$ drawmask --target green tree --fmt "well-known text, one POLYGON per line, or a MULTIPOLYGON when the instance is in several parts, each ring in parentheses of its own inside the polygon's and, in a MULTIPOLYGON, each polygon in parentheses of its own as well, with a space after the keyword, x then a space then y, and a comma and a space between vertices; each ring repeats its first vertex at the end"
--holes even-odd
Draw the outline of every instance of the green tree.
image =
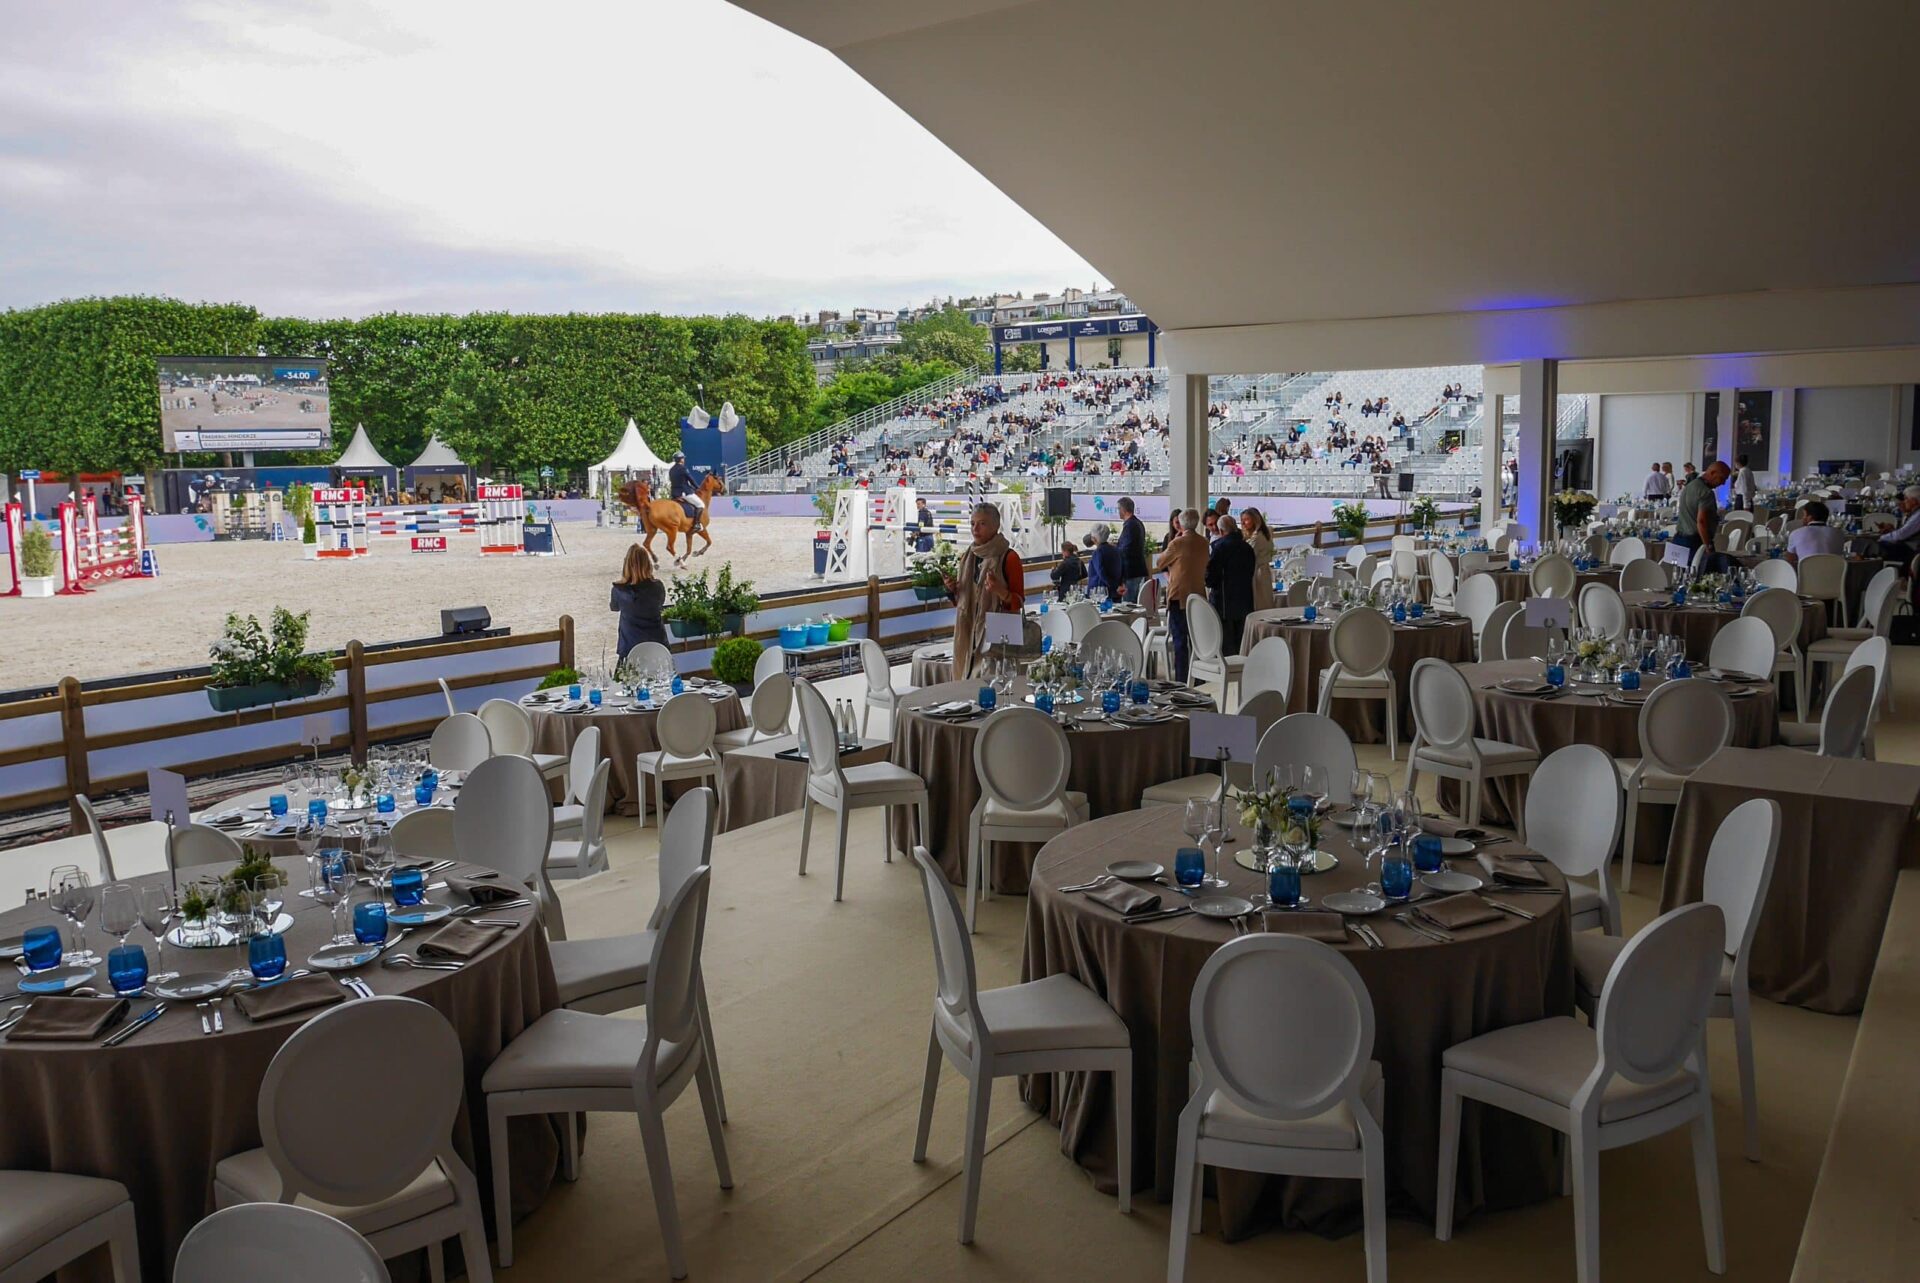
POLYGON ((1002 369, 1004 373, 1011 374, 1036 373, 1041 369, 1039 347, 1033 344, 1016 344, 1004 349, 1002 355, 1002 369))
POLYGON ((942 360, 961 368, 972 366, 984 368, 989 364, 989 335, 985 327, 975 324, 964 311, 951 305, 916 320, 903 323, 897 328, 902 340, 899 346, 900 355, 911 361, 942 360))

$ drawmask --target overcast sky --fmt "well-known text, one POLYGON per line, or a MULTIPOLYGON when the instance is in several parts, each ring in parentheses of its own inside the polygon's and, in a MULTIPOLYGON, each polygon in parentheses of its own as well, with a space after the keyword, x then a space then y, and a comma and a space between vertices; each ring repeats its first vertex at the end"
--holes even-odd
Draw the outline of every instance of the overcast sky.
POLYGON ((392 309, 798 313, 823 307, 892 306, 947 294, 1094 284, 1091 267, 830 54, 719 0, 386 0, 276 0, 272 3, 0 0, 0 308, 95 294, 146 293, 253 304, 270 314, 341 317, 392 309))

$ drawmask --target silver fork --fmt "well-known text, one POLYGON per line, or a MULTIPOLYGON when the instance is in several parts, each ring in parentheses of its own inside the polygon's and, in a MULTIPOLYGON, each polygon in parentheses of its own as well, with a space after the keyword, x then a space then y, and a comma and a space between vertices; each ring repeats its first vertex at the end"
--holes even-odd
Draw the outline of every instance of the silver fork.
POLYGON ((1102 874, 1091 881, 1080 884, 1065 886, 1058 888, 1061 893, 1081 892, 1094 889, 1116 880, 1112 874, 1102 874))
POLYGON ((525 897, 509 901, 486 904, 474 904, 457 907, 452 912, 453 917, 464 917, 485 912, 496 912, 519 908, 530 907, 533 902, 525 897))
POLYGON ((466 964, 456 960, 436 961, 422 960, 406 954, 399 954, 383 959, 383 965, 442 971, 457 971, 466 964))

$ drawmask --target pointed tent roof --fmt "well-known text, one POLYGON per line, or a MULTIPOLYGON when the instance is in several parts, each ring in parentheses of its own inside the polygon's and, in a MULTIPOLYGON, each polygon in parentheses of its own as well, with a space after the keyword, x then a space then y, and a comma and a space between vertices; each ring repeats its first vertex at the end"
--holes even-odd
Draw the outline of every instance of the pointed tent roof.
POLYGON ((667 468, 669 465, 652 451, 641 435, 634 420, 630 418, 617 448, 605 460, 589 469, 590 475, 606 471, 641 471, 667 468))
POLYGON ((435 433, 430 438, 422 452, 409 466, 416 469, 423 468, 443 468, 466 467, 464 463, 453 450, 440 441, 435 433))
POLYGON ((332 466, 345 469, 391 469, 393 465, 383 457, 370 441, 363 424, 356 424, 355 431, 348 445, 332 466))

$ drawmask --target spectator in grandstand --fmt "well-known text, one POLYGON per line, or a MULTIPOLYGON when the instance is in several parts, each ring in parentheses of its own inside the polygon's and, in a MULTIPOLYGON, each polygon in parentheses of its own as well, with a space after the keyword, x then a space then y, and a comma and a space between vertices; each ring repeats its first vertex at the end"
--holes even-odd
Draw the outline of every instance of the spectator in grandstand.
POLYGON ((1832 514, 1826 504, 1818 500, 1810 500, 1800 510, 1801 524, 1793 529, 1789 535, 1784 556, 1790 562, 1797 563, 1801 557, 1819 554, 1845 554, 1846 538, 1842 531, 1827 524, 1832 514))
MULTIPOLYGON (((1120 559, 1120 574, 1125 586, 1125 600, 1138 604, 1143 583, 1148 571, 1146 552, 1146 534, 1143 522, 1137 517, 1134 499, 1123 497, 1117 502, 1121 520, 1118 541, 1118 551, 1120 559)), ((1120 470, 1120 461, 1115 460, 1115 472, 1120 470)))
POLYGON ((972 543, 962 556, 954 574, 944 582, 955 603, 954 678, 959 681, 971 677, 986 658, 985 621, 989 613, 1020 613, 1024 598, 1024 572, 1019 557, 1001 531, 1002 519, 999 507, 989 501, 975 505, 971 520, 972 543))
POLYGON ((1671 476, 1662 471, 1660 463, 1656 461, 1651 464, 1650 472, 1643 485, 1643 499, 1655 502, 1663 501, 1671 495, 1672 483, 1671 476))
POLYGON ((1084 540, 1089 549, 1087 586, 1090 593, 1103 594, 1109 600, 1124 600, 1125 589, 1119 550, 1109 541, 1110 527, 1105 523, 1097 523, 1084 540))
POLYGON ((1209 554, 1207 542, 1197 533, 1202 518, 1197 510, 1187 509, 1175 515, 1167 544, 1155 562, 1154 571, 1168 573, 1167 616, 1170 642, 1173 655, 1175 680, 1183 684, 1188 680, 1190 651, 1184 605, 1190 595, 1202 595, 1206 592, 1209 554))
POLYGON ((1391 498, 1390 479, 1395 471, 1393 465, 1387 457, 1382 456, 1377 458, 1371 469, 1373 475, 1375 494, 1383 498, 1391 498))
POLYGON ((1073 587, 1087 578, 1087 570, 1073 542, 1069 540, 1062 544, 1060 560, 1050 574, 1056 593, 1056 600, 1064 601, 1073 587))
POLYGON ((1255 507, 1246 507, 1239 514, 1240 528, 1253 554, 1254 560, 1253 593, 1253 611, 1270 609, 1276 604, 1274 600, 1272 565, 1275 549, 1271 531, 1259 509, 1255 507))
POLYGON ((1223 629, 1222 649, 1224 654, 1232 655, 1240 653, 1242 632, 1246 617, 1253 609, 1254 552, 1231 519, 1222 518, 1219 523, 1219 534, 1211 546, 1206 574, 1209 599, 1220 617, 1223 629))
POLYGON ((610 609, 619 613, 617 641, 617 662, 623 659, 636 644, 649 641, 667 645, 669 639, 661 616, 666 598, 666 586, 656 577, 652 557, 639 543, 631 544, 625 558, 621 578, 612 584, 610 609))

